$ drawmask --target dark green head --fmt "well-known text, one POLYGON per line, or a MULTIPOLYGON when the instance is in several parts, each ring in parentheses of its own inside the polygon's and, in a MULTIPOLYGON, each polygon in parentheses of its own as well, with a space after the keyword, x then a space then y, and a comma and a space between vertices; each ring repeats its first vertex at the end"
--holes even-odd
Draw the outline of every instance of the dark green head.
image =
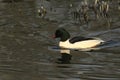
POLYGON ((70 35, 64 28, 60 28, 56 30, 55 34, 55 38, 60 38, 61 41, 66 41, 69 37, 70 39, 70 35))

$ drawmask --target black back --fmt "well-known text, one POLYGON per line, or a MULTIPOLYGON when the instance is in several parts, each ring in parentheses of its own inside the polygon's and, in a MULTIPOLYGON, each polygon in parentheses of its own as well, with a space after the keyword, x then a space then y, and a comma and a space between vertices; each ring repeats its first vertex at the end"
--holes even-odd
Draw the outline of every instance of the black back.
POLYGON ((93 40, 95 38, 89 38, 78 36, 76 37, 74 37, 68 41, 73 44, 74 43, 80 41, 89 40, 93 40))

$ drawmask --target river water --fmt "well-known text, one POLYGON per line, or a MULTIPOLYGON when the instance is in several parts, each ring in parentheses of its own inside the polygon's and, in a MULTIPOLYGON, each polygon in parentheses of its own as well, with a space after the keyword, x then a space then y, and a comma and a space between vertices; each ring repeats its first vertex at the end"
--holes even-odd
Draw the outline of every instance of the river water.
MULTIPOLYGON (((66 1, 56 0, 46 0, 48 1, 40 0, 29 0, 31 1, 17 2, 9 2, 11 3, 4 2, 0 2, 0 80, 120 80, 120 35, 120 12, 117 8, 115 4, 113 5, 110 11, 111 17, 111 22, 109 27, 105 19, 101 18, 99 20, 95 20, 93 15, 91 15, 91 19, 88 25, 84 24, 81 24, 76 21, 73 20, 70 15, 68 5, 71 2, 64 0, 66 1), (51 37, 54 32, 58 27, 63 27, 67 29, 70 33, 72 36, 79 35, 97 37, 99 37, 106 41, 112 40, 114 42, 113 43, 107 47, 100 50, 95 51, 91 52, 73 51, 71 51, 72 58, 71 63, 72 64, 57 64, 56 61, 60 56, 60 53, 57 51, 53 51, 48 49, 48 46, 56 45, 56 41, 51 38, 51 37), (47 10, 47 13, 44 19, 40 18, 37 13, 37 9, 42 5, 45 6, 47 10), (117 45, 116 44, 115 42, 117 42, 117 45)), ((76 0, 72 0, 70 1, 76 5, 80 2, 76 0)))

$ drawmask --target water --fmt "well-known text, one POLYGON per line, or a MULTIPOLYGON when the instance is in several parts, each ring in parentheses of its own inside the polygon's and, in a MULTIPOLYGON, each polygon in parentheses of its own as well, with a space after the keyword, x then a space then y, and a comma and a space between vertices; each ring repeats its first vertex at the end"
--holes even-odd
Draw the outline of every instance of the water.
POLYGON ((59 2, 59 0, 50 2, 43 2, 42 0, 38 0, 31 2, 32 1, 26 2, 8 3, 4 3, 0 2, 0 80, 119 80, 120 78, 120 47, 119 43, 120 39, 119 34, 120 36, 120 30, 119 26, 120 22, 119 15, 115 15, 120 13, 120 12, 116 10, 115 11, 111 11, 112 17, 111 27, 109 28, 106 23, 102 18, 98 21, 94 21, 94 20, 89 23, 89 28, 84 24, 79 24, 74 21, 67 12, 68 8, 66 6, 68 3, 67 1, 59 2), (72 36, 79 35, 90 36, 95 37, 99 37, 107 41, 111 40, 115 42, 119 42, 117 43, 119 44, 113 43, 106 48, 99 50, 91 52, 73 51, 71 53, 72 57, 71 64, 58 64, 56 63, 56 59, 60 57, 60 53, 55 51, 48 50, 48 46, 51 46, 56 44, 56 43, 51 37, 54 32, 58 27, 64 27, 70 32, 72 36), (36 12, 39 7, 41 4, 45 6, 46 4, 46 7, 49 12, 46 16, 45 19, 41 19, 36 12), (53 10, 51 11, 49 7, 52 6, 53 10), (63 4, 66 2, 67 4, 63 4), (42 1, 41 3, 38 2, 42 1))

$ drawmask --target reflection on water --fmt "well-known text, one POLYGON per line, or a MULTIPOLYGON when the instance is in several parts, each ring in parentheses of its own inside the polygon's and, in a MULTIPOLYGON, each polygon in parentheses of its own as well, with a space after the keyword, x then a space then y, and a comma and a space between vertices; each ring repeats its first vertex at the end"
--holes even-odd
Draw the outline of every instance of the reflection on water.
MULTIPOLYGON (((39 18, 36 12, 37 8, 41 5, 42 2, 39 5, 39 1, 44 1, 43 0, 39 0, 35 1, 30 0, 29 2, 6 3, 0 3, 0 80, 54 80, 119 80, 120 78, 120 66, 119 61, 120 63, 120 46, 113 43, 106 48, 97 51, 89 52, 71 51, 71 55, 73 56, 71 62, 71 64, 59 64, 55 63, 57 58, 60 57, 60 53, 57 51, 52 51, 48 50, 48 46, 54 45, 55 41, 52 40, 50 36, 54 33, 55 29, 62 26, 69 30, 72 36, 73 36, 79 33, 88 36, 100 37, 107 41, 111 40, 119 42, 120 40, 120 30, 119 25, 120 23, 119 16, 117 16, 113 15, 113 20, 112 25, 110 30, 106 29, 106 25, 100 26, 98 25, 103 22, 94 21, 90 23, 91 28, 90 29, 86 29, 88 31, 81 31, 80 29, 84 28, 85 29, 85 25, 80 26, 80 25, 72 23, 69 18, 65 18, 67 12, 67 8, 65 4, 64 5, 64 1, 59 3, 58 4, 56 0, 51 3, 49 1, 47 2, 43 2, 42 6, 43 5, 47 4, 46 8, 50 11, 47 14, 45 19, 43 19, 39 18), (47 7, 51 7, 54 9, 51 11, 47 7), (58 14, 60 14, 59 12, 64 13, 60 15, 58 14), (115 45, 114 47, 112 46, 115 45)), ((69 14, 67 17, 70 16, 69 14)), ((116 13, 117 15, 117 10, 116 13)))

